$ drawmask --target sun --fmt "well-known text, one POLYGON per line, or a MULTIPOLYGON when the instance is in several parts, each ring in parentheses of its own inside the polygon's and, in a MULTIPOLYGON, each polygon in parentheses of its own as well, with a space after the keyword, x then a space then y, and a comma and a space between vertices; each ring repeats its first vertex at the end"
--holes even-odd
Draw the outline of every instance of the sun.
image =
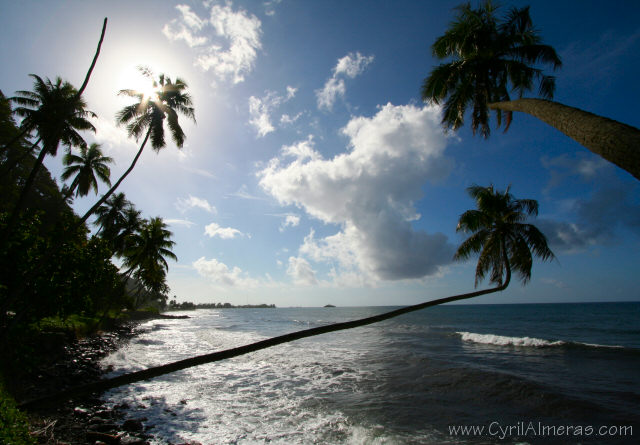
POLYGON ((154 98, 157 94, 157 87, 153 87, 153 81, 141 73, 140 69, 134 66, 130 66, 121 71, 119 81, 119 89, 131 89, 143 94, 145 98, 154 98))

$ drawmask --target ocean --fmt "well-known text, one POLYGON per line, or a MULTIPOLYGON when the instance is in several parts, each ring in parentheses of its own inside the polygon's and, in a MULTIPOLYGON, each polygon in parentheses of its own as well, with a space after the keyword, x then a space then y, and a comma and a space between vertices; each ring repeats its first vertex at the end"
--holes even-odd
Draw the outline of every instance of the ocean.
MULTIPOLYGON (((158 444, 196 443, 209 444, 560 444, 586 443, 619 444, 640 443, 640 303, 582 303, 574 304, 451 305, 434 307, 368 326, 305 339, 212 364, 204 365, 110 391, 103 396, 109 405, 126 403, 128 417, 141 419, 158 444)), ((230 348, 298 330, 365 317, 395 309, 391 307, 326 308, 220 309, 185 311, 189 319, 153 320, 142 325, 143 332, 117 351, 103 359, 101 365, 115 375, 218 350, 230 348)))

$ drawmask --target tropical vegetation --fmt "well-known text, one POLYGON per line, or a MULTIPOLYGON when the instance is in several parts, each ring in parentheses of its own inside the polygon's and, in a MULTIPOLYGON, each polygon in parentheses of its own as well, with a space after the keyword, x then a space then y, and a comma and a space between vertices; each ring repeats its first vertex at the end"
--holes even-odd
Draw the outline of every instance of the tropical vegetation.
POLYGON ((555 89, 555 78, 544 73, 540 66, 548 65, 555 70, 561 66, 561 61, 554 48, 543 43, 531 20, 528 7, 513 8, 503 17, 498 16, 498 7, 489 0, 475 9, 468 2, 457 8, 458 14, 445 33, 434 41, 431 52, 438 60, 450 60, 434 68, 422 84, 422 100, 443 105, 443 127, 457 131, 463 124, 467 109, 471 108, 471 127, 474 135, 478 129, 486 139, 490 133, 490 110, 494 110, 498 128, 505 120, 505 132, 510 124, 514 110, 530 114, 559 130, 591 151, 640 179, 640 129, 562 104, 550 101, 555 89), (540 98, 523 98, 523 94, 537 87, 540 98), (515 93, 517 98, 513 101, 509 92, 515 93))

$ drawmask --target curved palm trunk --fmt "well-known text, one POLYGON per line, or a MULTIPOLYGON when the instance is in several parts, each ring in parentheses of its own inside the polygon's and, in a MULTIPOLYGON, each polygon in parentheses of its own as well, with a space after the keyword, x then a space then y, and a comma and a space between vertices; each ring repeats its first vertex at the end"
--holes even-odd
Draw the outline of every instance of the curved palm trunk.
POLYGON ((526 113, 539 119, 559 130, 591 151, 628 172, 640 181, 640 129, 608 118, 555 102, 542 99, 532 99, 528 98, 488 104, 489 108, 507 111, 517 111, 526 113))
POLYGON ((114 192, 133 169, 135 166, 148 140, 150 135, 151 129, 149 129, 136 155, 128 169, 124 173, 118 180, 99 201, 90 208, 75 226, 78 227, 84 223, 114 192))
POLYGON ((80 97, 88 84, 90 78, 93 70, 96 64, 101 48, 104 39, 107 23, 107 18, 105 17, 101 33, 96 52, 93 59, 89 69, 85 77, 85 79, 77 94, 77 97, 80 97))
POLYGON ((451 302, 467 299, 504 290, 508 286, 510 279, 510 270, 507 263, 507 271, 505 283, 497 287, 453 296, 430 301, 392 311, 375 316, 298 331, 235 348, 206 354, 151 368, 95 382, 66 390, 53 395, 25 402, 19 405, 20 408, 26 408, 67 399, 75 396, 97 392, 102 392, 112 388, 149 379, 191 367, 224 360, 289 342, 318 335, 364 326, 375 323, 429 307, 451 302))

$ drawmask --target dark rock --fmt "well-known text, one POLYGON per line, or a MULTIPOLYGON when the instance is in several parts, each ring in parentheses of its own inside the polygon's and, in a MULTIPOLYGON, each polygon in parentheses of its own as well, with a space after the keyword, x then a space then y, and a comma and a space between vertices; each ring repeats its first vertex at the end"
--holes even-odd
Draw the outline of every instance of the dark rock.
POLYGON ((117 445, 120 443, 120 439, 117 435, 113 435, 100 432, 88 431, 86 434, 86 438, 91 441, 99 441, 104 443, 108 445, 117 445))
POLYGON ((136 419, 128 419, 122 424, 122 428, 124 431, 133 432, 138 432, 143 431, 144 427, 142 422, 140 420, 136 419))
POLYGON ((119 426, 113 423, 97 423, 89 425, 89 431, 104 432, 108 432, 117 431, 119 426))

